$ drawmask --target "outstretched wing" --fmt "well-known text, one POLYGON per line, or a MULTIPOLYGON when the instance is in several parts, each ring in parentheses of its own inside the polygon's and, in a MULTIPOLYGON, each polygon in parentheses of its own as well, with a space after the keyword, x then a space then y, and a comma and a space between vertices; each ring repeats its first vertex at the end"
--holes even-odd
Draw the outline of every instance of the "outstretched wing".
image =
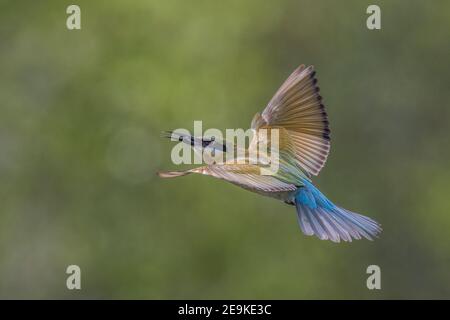
POLYGON ((300 167, 309 174, 317 175, 325 164, 330 148, 330 130, 326 112, 321 100, 313 66, 306 67, 301 64, 288 78, 279 89, 261 114, 257 113, 253 119, 252 124, 252 129, 258 130, 262 128, 269 128, 280 127, 286 129, 282 131, 289 137, 293 156, 300 167))
POLYGON ((225 180, 239 186, 252 191, 272 193, 277 192, 288 192, 297 190, 297 186, 291 183, 282 181, 271 175, 263 175, 261 169, 259 166, 248 164, 224 164, 222 165, 214 165, 204 166, 184 171, 166 172, 162 172, 158 173, 160 177, 169 178, 181 176, 192 173, 197 173, 212 176, 216 178, 225 180))

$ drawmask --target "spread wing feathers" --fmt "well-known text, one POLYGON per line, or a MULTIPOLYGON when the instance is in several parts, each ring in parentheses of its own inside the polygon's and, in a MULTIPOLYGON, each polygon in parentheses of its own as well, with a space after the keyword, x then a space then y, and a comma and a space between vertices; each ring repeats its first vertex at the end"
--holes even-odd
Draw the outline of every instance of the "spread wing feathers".
POLYGON ((309 174, 317 175, 325 164, 330 148, 330 133, 327 115, 319 94, 319 88, 317 85, 317 80, 312 66, 306 67, 301 64, 289 77, 279 89, 261 114, 256 114, 252 122, 252 128, 256 130, 263 127, 281 127, 285 128, 293 146, 295 158, 300 166, 309 174))
POLYGON ((261 175, 260 167, 249 164, 226 164, 224 165, 214 165, 202 167, 197 169, 196 172, 222 179, 247 189, 256 191, 271 192, 296 191, 297 187, 296 186, 279 180, 271 175, 261 175))
POLYGON ((261 175, 261 171, 258 166, 249 164, 225 164, 223 165, 212 165, 199 167, 185 171, 159 172, 158 174, 160 177, 167 178, 182 176, 192 173, 197 173, 212 176, 216 178, 222 179, 249 190, 265 192, 281 192, 294 191, 298 188, 293 184, 287 183, 279 180, 271 175, 261 175))

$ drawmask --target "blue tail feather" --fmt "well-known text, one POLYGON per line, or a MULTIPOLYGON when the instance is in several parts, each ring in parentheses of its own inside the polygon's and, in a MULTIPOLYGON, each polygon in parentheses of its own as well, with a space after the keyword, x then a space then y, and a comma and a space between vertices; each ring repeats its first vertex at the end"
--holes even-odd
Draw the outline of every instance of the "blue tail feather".
POLYGON ((334 242, 347 241, 352 241, 352 239, 360 239, 363 237, 371 240, 379 234, 382 230, 379 224, 375 221, 365 216, 347 210, 337 206, 329 200, 312 184, 308 181, 304 181, 304 186, 299 189, 295 197, 295 202, 300 226, 304 234, 309 235, 314 235, 323 240, 330 240, 334 242))

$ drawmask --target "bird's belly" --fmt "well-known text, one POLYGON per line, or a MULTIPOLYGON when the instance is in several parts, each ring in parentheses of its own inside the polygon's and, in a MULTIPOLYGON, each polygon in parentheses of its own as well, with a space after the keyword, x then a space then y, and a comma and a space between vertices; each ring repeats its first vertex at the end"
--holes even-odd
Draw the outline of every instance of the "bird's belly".
POLYGON ((270 192, 258 190, 250 190, 261 195, 269 197, 282 201, 289 203, 293 202, 294 197, 297 191, 298 190, 292 191, 270 192))

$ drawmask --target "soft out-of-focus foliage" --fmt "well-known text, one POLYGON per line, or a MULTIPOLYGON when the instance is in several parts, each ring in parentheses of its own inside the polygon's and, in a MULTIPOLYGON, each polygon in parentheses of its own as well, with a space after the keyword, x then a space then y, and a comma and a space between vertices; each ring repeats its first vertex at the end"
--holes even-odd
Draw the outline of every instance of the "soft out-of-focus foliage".
POLYGON ((377 1, 382 10, 382 30, 370 32, 365 26, 369 1, 166 1, 76 1, 82 12, 82 30, 69 32, 65 27, 67 1, 4 1, 0 7, 0 298, 450 298, 450 133, 449 126, 450 40, 450 3, 446 1, 377 1), (332 150, 327 165, 315 182, 336 203, 379 220, 385 229, 379 240, 337 245, 301 235, 294 208, 210 178, 193 176, 172 180, 159 180, 154 171, 175 167, 170 162, 171 143, 158 137, 163 129, 192 128, 193 120, 203 120, 205 128, 247 128, 254 113, 262 109, 283 80, 300 63, 315 65, 332 128, 332 150), (366 287, 366 266, 377 263, 382 269, 382 291, 369 291, 366 287), (66 290, 66 267, 74 263, 82 268, 82 291, 66 290))

